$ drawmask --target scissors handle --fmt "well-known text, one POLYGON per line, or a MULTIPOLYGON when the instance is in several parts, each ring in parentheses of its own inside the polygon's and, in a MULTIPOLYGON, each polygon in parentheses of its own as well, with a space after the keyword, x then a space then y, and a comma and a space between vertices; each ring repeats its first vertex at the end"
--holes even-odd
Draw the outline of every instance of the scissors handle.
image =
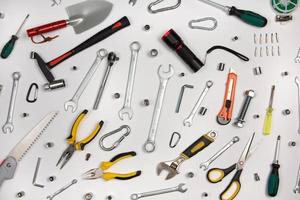
POLYGON ((229 174, 234 170, 236 169, 236 163, 234 164, 229 167, 225 169, 215 168, 210 169, 207 174, 207 180, 212 183, 217 183, 223 180, 223 178, 227 176, 229 174))
POLYGON ((241 186, 240 177, 243 169, 238 169, 240 170, 237 170, 231 181, 227 187, 220 195, 220 199, 223 200, 232 200, 236 197, 239 192, 241 188, 241 186))

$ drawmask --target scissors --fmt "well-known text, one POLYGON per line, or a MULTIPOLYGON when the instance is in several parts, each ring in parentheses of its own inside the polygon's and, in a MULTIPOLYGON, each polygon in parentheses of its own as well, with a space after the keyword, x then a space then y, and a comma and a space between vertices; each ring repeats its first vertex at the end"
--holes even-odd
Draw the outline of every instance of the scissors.
POLYGON ((235 163, 229 167, 225 169, 215 168, 210 169, 207 174, 207 178, 209 182, 213 183, 217 183, 222 181, 226 176, 236 169, 237 170, 228 186, 227 187, 220 195, 220 200, 233 200, 238 194, 241 188, 240 176, 241 176, 244 167, 247 159, 249 158, 251 154, 249 154, 250 150, 255 134, 254 132, 253 134, 248 141, 237 163, 235 163))

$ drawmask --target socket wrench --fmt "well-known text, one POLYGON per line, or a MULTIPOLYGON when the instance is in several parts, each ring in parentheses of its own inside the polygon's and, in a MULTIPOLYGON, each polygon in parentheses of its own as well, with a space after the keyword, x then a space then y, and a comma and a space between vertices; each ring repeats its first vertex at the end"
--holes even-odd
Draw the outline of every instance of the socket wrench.
POLYGON ((73 179, 72 182, 71 182, 54 193, 55 194, 49 195, 48 194, 47 199, 52 200, 53 198, 67 189, 78 182, 76 179, 73 179))
POLYGON ((297 175, 296 184, 294 190, 293 188, 294 193, 300 193, 300 164, 299 167, 297 175))
POLYGON ((68 111, 69 106, 71 108, 73 113, 77 110, 78 104, 78 102, 82 94, 86 88, 94 74, 100 65, 102 61, 107 55, 108 53, 106 49, 101 49, 97 51, 97 55, 95 60, 93 64, 90 68, 88 72, 86 74, 84 78, 80 84, 77 90, 71 99, 64 104, 65 111, 68 111))
POLYGON ((119 118, 122 120, 124 120, 124 115, 128 115, 129 120, 131 120, 133 116, 133 111, 131 106, 133 91, 135 75, 138 57, 139 49, 140 51, 141 46, 139 42, 135 41, 136 42, 131 43, 130 47, 131 51, 131 58, 129 71, 127 83, 125 98, 123 107, 122 108, 119 112, 119 118))
POLYGON ((164 71, 163 67, 161 64, 158 69, 158 74, 160 81, 160 83, 156 101, 154 110, 150 127, 148 138, 143 147, 146 152, 150 153, 154 151, 155 149, 155 142, 157 131, 160 115, 162 108, 164 100, 165 93, 169 79, 174 75, 174 69, 172 65, 169 65, 168 71, 164 71))
POLYGON ((297 84, 298 92, 298 106, 299 112, 298 110, 299 114, 299 125, 298 132, 300 135, 300 80, 297 76, 295 79, 296 86, 297 84))
POLYGON ((192 126, 193 120, 196 114, 199 109, 201 104, 203 101, 209 90, 213 85, 213 82, 210 80, 206 82, 205 88, 201 94, 197 102, 189 115, 183 122, 184 126, 192 127, 190 126, 192 126))
POLYGON ((205 172, 209 167, 212 162, 213 162, 219 157, 232 146, 239 141, 239 137, 235 136, 236 137, 233 137, 231 141, 230 141, 221 149, 216 153, 209 159, 207 161, 200 164, 200 169, 202 168, 205 172))
POLYGON ((147 192, 142 193, 134 194, 131 195, 131 200, 136 200, 141 198, 146 197, 154 196, 168 193, 177 192, 185 193, 187 190, 188 189, 184 188, 185 184, 183 183, 179 184, 179 185, 175 187, 169 188, 158 190, 147 192))
POLYGON ((19 80, 21 77, 21 73, 19 72, 14 72, 12 75, 13 79, 13 83, 11 95, 9 107, 7 119, 6 123, 3 125, 2 129, 5 134, 9 132, 12 133, 14 129, 13 120, 14 111, 17 94, 18 90, 19 80))

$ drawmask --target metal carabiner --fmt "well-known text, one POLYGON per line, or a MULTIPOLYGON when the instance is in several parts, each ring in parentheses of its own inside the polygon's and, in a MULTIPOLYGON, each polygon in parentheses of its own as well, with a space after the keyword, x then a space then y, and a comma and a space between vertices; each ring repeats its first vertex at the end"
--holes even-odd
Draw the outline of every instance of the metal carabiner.
POLYGON ((131 130, 129 126, 127 125, 122 125, 121 127, 115 130, 103 135, 104 136, 100 137, 99 141, 99 145, 102 150, 106 151, 110 151, 116 148, 125 138, 126 137, 130 134, 131 130), (114 134, 123 130, 124 129, 126 129, 126 132, 116 141, 115 141, 111 147, 105 147, 103 143, 104 139, 114 134))
POLYGON ((217 23, 218 24, 216 19, 212 17, 206 17, 204 18, 193 20, 190 21, 189 24, 188 24, 191 29, 198 29, 211 31, 215 29, 217 27, 217 23), (212 21, 213 23, 214 24, 210 27, 200 26, 196 26, 192 24, 200 22, 204 22, 206 21, 212 21))
POLYGON ((157 13, 166 11, 178 8, 181 4, 181 0, 178 0, 177 4, 173 6, 167 7, 162 8, 154 10, 153 8, 152 10, 152 7, 164 1, 165 0, 159 0, 155 1, 150 4, 149 4, 148 8, 149 12, 154 13, 154 14, 157 13))
POLYGON ((32 103, 36 102, 36 101, 38 97, 38 91, 39 87, 38 87, 37 83, 32 83, 29 88, 26 96, 26 101, 30 103, 32 103), (30 95, 33 89, 34 87, 34 95, 33 99, 30 99, 30 95))
POLYGON ((179 142, 181 138, 181 135, 177 132, 173 132, 173 133, 170 140, 169 145, 170 148, 175 148, 179 142), (177 135, 177 139, 174 143, 174 138, 176 134, 177 135))

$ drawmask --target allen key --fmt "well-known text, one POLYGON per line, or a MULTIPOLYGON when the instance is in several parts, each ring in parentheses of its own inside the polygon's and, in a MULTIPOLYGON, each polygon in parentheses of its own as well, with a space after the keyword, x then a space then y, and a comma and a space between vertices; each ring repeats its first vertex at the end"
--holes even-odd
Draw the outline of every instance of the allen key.
POLYGON ((40 165, 41 159, 39 156, 38 158, 34 174, 32 184, 37 187, 44 188, 44 185, 43 185, 36 183, 36 181, 40 165))
POLYGON ((186 88, 188 88, 193 89, 194 87, 195 86, 191 85, 186 84, 182 86, 181 89, 178 100, 175 111, 177 113, 179 113, 180 108, 184 92, 186 88))

